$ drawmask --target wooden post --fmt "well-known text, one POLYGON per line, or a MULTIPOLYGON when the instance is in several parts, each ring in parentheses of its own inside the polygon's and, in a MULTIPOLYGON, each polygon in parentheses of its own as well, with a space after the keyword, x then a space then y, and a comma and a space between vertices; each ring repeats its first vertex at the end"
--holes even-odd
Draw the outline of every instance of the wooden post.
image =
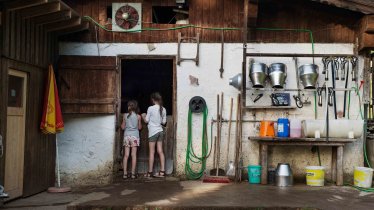
POLYGON ((334 182, 335 183, 337 179, 337 152, 337 147, 332 147, 332 153, 331 170, 331 178, 332 182, 334 182))
POLYGON ((344 147, 342 146, 338 146, 337 149, 337 163, 336 161, 337 169, 337 178, 336 185, 338 186, 342 186, 343 184, 343 151, 344 147))
POLYGON ((267 159, 268 157, 268 146, 269 145, 260 143, 260 154, 262 170, 261 175, 261 184, 267 185, 267 181, 268 163, 267 159))

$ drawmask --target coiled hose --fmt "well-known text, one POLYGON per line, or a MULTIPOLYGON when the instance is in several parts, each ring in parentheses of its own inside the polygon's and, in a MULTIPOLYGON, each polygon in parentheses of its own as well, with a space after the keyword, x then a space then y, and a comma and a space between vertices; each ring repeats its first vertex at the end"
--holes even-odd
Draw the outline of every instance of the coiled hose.
POLYGON ((202 131, 201 152, 201 156, 197 156, 195 152, 193 147, 192 134, 192 113, 190 109, 189 108, 188 115, 188 141, 186 154, 185 171, 187 178, 191 180, 195 180, 200 178, 203 175, 206 168, 206 164, 207 156, 208 158, 210 152, 208 152, 209 148, 207 134, 207 120, 208 110, 206 107, 203 111, 203 122, 202 131), (196 170, 192 169, 191 164, 191 162, 197 164, 201 164, 200 169, 196 170))

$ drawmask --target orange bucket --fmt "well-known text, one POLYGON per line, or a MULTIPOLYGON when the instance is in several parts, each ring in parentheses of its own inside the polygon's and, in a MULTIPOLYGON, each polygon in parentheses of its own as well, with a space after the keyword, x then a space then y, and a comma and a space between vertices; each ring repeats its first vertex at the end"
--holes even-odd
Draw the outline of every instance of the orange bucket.
POLYGON ((275 137, 274 122, 272 121, 261 121, 260 126, 260 132, 259 136, 262 137, 275 137))

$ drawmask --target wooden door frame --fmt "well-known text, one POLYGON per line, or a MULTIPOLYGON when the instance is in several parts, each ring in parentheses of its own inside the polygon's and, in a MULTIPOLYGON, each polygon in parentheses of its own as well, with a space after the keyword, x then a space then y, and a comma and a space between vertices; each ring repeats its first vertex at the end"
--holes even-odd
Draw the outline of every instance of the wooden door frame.
MULTIPOLYGON (((119 129, 121 109, 121 89, 122 85, 121 81, 122 75, 122 60, 129 60, 133 59, 144 60, 173 60, 173 91, 172 95, 173 99, 172 98, 173 122, 173 127, 174 131, 173 136, 174 140, 176 140, 177 126, 177 66, 176 61, 177 57, 174 55, 124 55, 120 54, 122 55, 117 55, 118 80, 118 87, 117 92, 118 96, 117 100, 116 115, 117 122, 116 131, 116 141, 115 146, 119 147, 118 143, 121 141, 120 136, 119 129)), ((174 143, 173 152, 174 167, 173 173, 175 173, 176 163, 176 143, 174 143)), ((117 155, 119 154, 114 154, 114 160, 117 160, 117 155)), ((119 171, 115 168, 114 166, 114 170, 119 171)))
MULTIPOLYGON (((16 69, 17 68, 8 67, 7 70, 8 74, 8 78, 11 76, 21 77, 24 79, 23 84, 22 108, 23 110, 23 117, 24 135, 22 153, 23 153, 22 166, 22 181, 21 185, 22 189, 21 190, 21 195, 18 197, 22 197, 24 194, 25 169, 25 165, 26 159, 25 161, 26 133, 27 112, 28 96, 28 92, 29 76, 28 72, 16 69)), ((6 146, 6 142, 5 140, 4 155, 4 188, 5 186, 5 178, 6 170, 5 172, 6 166, 6 155, 7 151, 6 146)), ((8 110, 11 110, 15 108, 12 108, 8 107, 8 97, 5 105, 6 105, 7 108, 6 117, 6 127, 8 124, 8 110)), ((9 91, 7 86, 6 88, 8 92, 9 91)), ((10 199, 12 199, 19 198, 17 197, 13 198, 10 199)))

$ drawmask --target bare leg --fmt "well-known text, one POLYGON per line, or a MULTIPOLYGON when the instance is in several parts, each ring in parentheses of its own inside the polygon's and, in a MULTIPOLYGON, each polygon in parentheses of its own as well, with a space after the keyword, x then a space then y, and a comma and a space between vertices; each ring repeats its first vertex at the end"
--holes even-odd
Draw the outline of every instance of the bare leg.
POLYGON ((132 169, 131 171, 132 175, 135 175, 135 172, 137 160, 137 147, 132 147, 131 149, 132 165, 132 169))
POLYGON ((124 149, 123 164, 123 172, 125 176, 127 173, 127 166, 130 150, 130 148, 128 147, 123 147, 124 149))
POLYGON ((157 141, 157 150, 160 160, 160 167, 161 165, 160 171, 165 171, 165 157, 163 151, 163 142, 161 141, 157 141))
POLYGON ((155 152, 155 148, 156 142, 149 142, 149 165, 148 172, 153 172, 154 156, 155 152))

